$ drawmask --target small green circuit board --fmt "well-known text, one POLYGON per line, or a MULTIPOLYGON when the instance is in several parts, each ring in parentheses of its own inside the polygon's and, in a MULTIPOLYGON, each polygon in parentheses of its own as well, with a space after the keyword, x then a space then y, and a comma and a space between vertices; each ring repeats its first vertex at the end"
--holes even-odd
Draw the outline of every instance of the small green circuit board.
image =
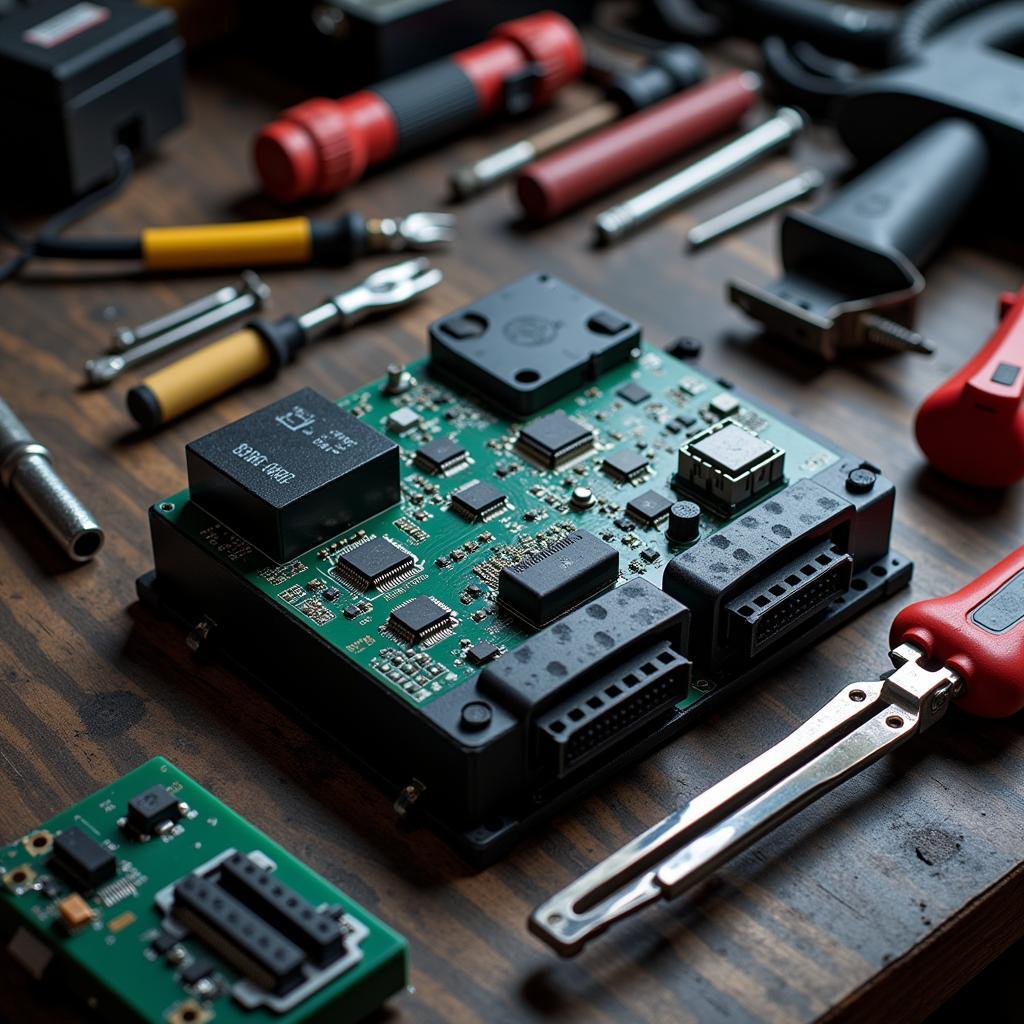
MULTIPOLYGON (((473 676, 480 668, 466 655, 477 643, 489 643, 505 654, 534 631, 495 602, 500 569, 578 529, 588 530, 619 551, 619 585, 638 575, 660 586, 663 568, 684 546, 669 541, 663 521, 646 525, 627 513, 627 503, 651 490, 671 502, 687 496, 672 489, 680 445, 718 423, 732 421, 785 452, 785 476, 760 501, 800 478, 813 476, 839 459, 840 455, 680 360, 644 344, 639 357, 603 374, 599 381, 544 409, 544 417, 559 409, 595 431, 595 442, 585 455, 553 470, 542 466, 515 444, 522 423, 498 417, 477 401, 430 377, 426 360, 407 367, 416 383, 399 395, 389 395, 379 380, 338 401, 340 406, 398 442, 402 455, 402 502, 285 564, 277 564, 189 500, 186 490, 159 503, 154 509, 251 585, 271 597, 380 682, 420 705, 473 676), (349 587, 336 570, 338 557, 355 543, 374 537, 386 538, 413 554, 416 564, 393 585, 367 592, 349 587), (451 627, 427 645, 403 645, 387 632, 388 615, 397 606, 418 595, 428 595, 456 613, 451 627), (450 507, 451 495, 477 480, 499 491, 504 500, 495 513, 472 523, 450 507), (447 473, 426 472, 416 454, 421 445, 447 437, 465 450, 465 457, 447 473), (611 473, 604 460, 621 453, 642 459, 645 468, 623 480, 611 473), (398 409, 416 414, 410 430, 396 430, 390 419, 398 409), (581 508, 571 498, 580 486, 590 490, 593 502, 581 508)), ((732 521, 704 507, 699 534, 704 538, 732 521)), ((695 688, 683 704, 702 698, 695 688)))
POLYGON ((107 1020, 153 1024, 236 1024, 358 1021, 406 984, 406 945, 403 939, 165 760, 155 758, 0 850, 0 930, 12 955, 35 976, 58 980, 107 1020), (275 988, 267 981, 256 981, 258 957, 247 960, 217 924, 183 924, 182 899, 175 888, 183 882, 214 886, 210 893, 241 919, 229 927, 249 928, 249 941, 268 941, 275 954, 292 955, 288 975, 275 988), (225 896, 227 858, 242 866, 278 903, 257 903, 252 891, 233 888, 225 896), (309 936, 279 915, 286 899, 327 937, 317 953, 310 952, 309 936))

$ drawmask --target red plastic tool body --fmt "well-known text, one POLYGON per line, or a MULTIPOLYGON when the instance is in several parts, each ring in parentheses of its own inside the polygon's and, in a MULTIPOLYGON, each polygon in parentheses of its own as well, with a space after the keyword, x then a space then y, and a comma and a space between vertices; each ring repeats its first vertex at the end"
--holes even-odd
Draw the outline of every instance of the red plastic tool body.
POLYGON ((463 129, 473 122, 499 114, 506 106, 508 84, 524 74, 531 75, 529 105, 538 106, 549 101, 559 88, 582 74, 585 64, 582 40, 572 23, 556 12, 543 12, 498 25, 485 41, 392 80, 336 100, 315 98, 288 109, 256 135, 254 157, 265 193, 281 201, 332 194, 356 182, 370 166, 463 129))
POLYGON ((918 443, 931 464, 954 479, 976 486, 1007 487, 1024 478, 1024 303, 1024 289, 1015 295, 1011 293, 1001 297, 1001 319, 998 329, 973 359, 929 396, 918 411, 915 427, 918 443))
POLYGON ((896 618, 891 626, 890 642, 893 649, 905 641, 923 649, 928 660, 954 669, 965 681, 965 693, 956 703, 965 711, 984 717, 1005 717, 1024 709, 1024 546, 960 590, 945 597, 924 600, 908 606, 896 618))
POLYGON ((760 86, 758 77, 736 70, 686 90, 530 164, 520 172, 516 184, 518 198, 528 219, 545 222, 667 161, 674 156, 733 127, 758 98, 760 86))

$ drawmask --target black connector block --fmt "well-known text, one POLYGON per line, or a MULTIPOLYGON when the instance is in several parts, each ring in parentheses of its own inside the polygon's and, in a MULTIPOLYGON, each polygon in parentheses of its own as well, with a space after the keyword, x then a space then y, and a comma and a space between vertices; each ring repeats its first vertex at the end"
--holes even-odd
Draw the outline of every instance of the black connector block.
POLYGON ((190 874, 175 884, 173 914, 180 922, 262 988, 277 994, 284 994, 302 981, 302 967, 307 958, 301 949, 220 886, 196 874, 190 874))
POLYGON ((302 896, 267 870, 259 866, 243 853, 236 852, 220 864, 219 885, 267 923, 275 928, 307 953, 316 966, 324 967, 337 959, 345 952, 344 936, 337 921, 325 912, 319 911, 302 896))

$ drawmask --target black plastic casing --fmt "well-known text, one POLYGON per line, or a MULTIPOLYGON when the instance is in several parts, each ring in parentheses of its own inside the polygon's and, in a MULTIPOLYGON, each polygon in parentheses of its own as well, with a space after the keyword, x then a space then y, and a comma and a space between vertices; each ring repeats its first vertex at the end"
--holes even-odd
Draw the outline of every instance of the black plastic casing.
POLYGON ((191 500, 278 562, 287 560, 398 502, 400 489, 398 447, 394 442, 307 387, 185 446, 191 500))
POLYGON ((641 325, 547 274, 531 274, 430 325, 431 372, 477 393, 482 400, 516 416, 529 415, 543 409, 630 358, 641 336, 641 325))
POLYGON ((89 191, 114 176, 114 148, 126 144, 137 158, 152 153, 162 137, 185 121, 184 45, 177 33, 177 19, 171 10, 121 2, 77 4, 70 0, 42 0, 0 18, 0 114, 8 144, 0 169, 0 183, 60 202, 89 191))

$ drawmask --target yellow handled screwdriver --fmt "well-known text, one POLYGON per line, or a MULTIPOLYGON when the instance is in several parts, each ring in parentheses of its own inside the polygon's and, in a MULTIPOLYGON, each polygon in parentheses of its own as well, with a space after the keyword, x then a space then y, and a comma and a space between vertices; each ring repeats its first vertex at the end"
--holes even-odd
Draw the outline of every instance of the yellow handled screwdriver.
POLYGON ((293 361, 302 348, 330 332, 344 331, 371 314, 387 312, 407 304, 442 281, 442 272, 422 256, 376 271, 355 287, 334 296, 300 316, 288 316, 273 322, 256 318, 242 330, 221 339, 153 373, 127 392, 128 411, 142 427, 152 429, 171 421, 258 376, 273 377, 284 366, 293 361))
POLYGON ((303 216, 250 222, 173 227, 148 228, 135 238, 44 238, 36 241, 32 256, 90 260, 139 260, 151 272, 222 268, 244 268, 254 266, 316 264, 347 265, 365 254, 431 250, 449 244, 454 238, 454 218, 447 213, 415 212, 402 217, 366 218, 352 210, 333 219, 315 220, 303 216))

